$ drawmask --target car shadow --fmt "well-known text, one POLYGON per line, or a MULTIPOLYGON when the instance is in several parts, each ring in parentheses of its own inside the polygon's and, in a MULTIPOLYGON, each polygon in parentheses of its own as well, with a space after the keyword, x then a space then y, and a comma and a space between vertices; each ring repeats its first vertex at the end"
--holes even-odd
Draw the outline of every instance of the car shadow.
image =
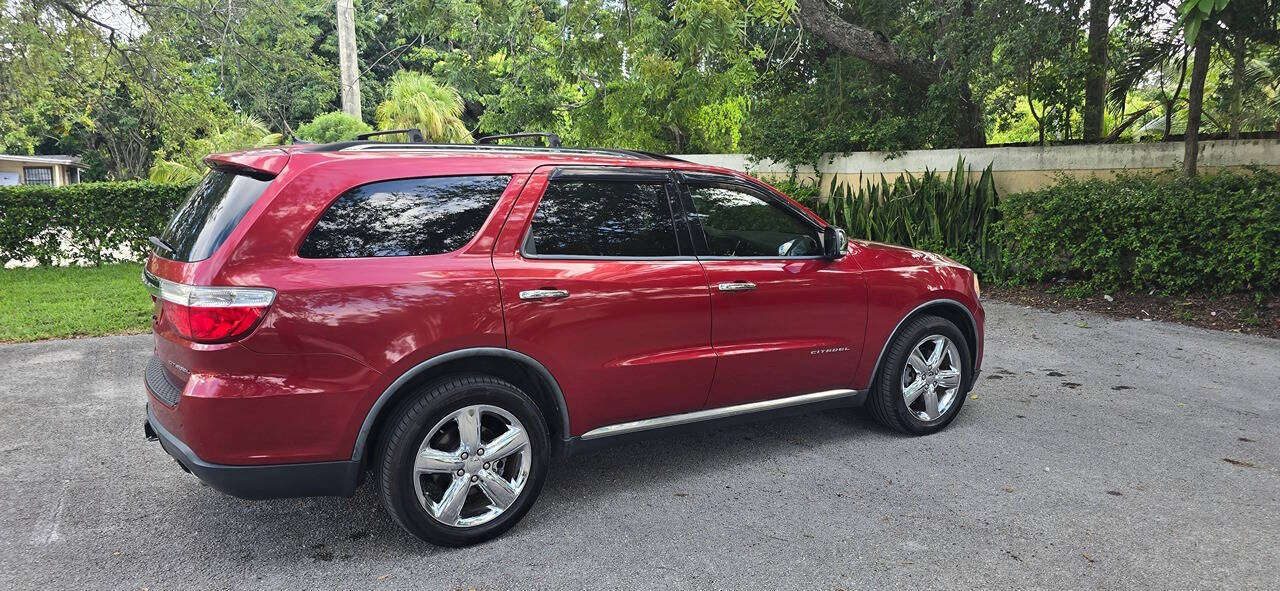
MULTIPOLYGON (((856 409, 833 409, 726 426, 707 425, 700 429, 683 429, 597 449, 553 462, 540 498, 528 515, 510 533, 483 545, 539 543, 541 530, 569 531, 581 525, 582 507, 601 506, 643 491, 673 490, 690 471, 710 472, 728 470, 766 458, 782 458, 860 439, 901 437, 877 425, 856 409)), ((182 517, 170 526, 187 527, 220 542, 233 561, 238 555, 246 567, 269 558, 273 564, 293 558, 301 562, 324 562, 376 556, 381 560, 474 551, 470 549, 439 548, 421 542, 399 529, 381 507, 374 485, 366 480, 352 498, 318 498, 247 501, 224 495, 194 483, 173 497, 172 512, 182 517)))

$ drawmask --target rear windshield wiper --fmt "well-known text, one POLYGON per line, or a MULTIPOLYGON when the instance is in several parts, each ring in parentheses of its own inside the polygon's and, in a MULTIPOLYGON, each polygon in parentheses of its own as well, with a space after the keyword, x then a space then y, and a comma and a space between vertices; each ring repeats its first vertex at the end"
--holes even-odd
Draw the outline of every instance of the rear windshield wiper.
POLYGON ((158 248, 163 249, 169 254, 176 254, 175 249, 159 237, 155 236, 150 236, 149 241, 153 246, 158 248))

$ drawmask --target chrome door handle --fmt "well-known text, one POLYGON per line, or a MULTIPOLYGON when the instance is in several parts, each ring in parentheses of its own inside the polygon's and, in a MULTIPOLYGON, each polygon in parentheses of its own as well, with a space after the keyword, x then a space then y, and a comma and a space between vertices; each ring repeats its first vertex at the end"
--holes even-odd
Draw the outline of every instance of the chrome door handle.
POLYGON ((756 289, 756 284, 749 282, 733 282, 729 283, 722 283, 718 284, 717 289, 723 292, 730 292, 751 291, 756 289))
POLYGON ((566 290, 554 289, 540 289, 536 290, 527 290, 519 292, 519 299, 527 301, 538 301, 551 299, 555 300, 569 297, 570 293, 566 290))

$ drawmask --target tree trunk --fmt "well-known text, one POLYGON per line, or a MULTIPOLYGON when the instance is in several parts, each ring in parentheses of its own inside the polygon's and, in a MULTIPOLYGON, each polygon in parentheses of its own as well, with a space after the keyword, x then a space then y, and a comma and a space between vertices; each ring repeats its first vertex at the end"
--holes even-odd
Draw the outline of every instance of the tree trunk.
POLYGON ((1203 101, 1204 85, 1209 63, 1211 44, 1210 36, 1207 31, 1202 30, 1195 43, 1190 88, 1189 87, 1187 124, 1184 139, 1184 173, 1188 176, 1195 176, 1197 172, 1198 138, 1203 101))
POLYGON ((1232 79, 1229 113, 1229 138, 1235 140, 1240 139, 1242 112, 1242 104, 1245 69, 1247 58, 1247 41, 1244 35, 1236 33, 1232 53, 1233 64, 1232 69, 1232 79))
POLYGON ((1095 141, 1102 138, 1107 84, 1109 19, 1110 13, 1110 0, 1091 0, 1088 16, 1089 21, 1088 36, 1088 76, 1085 82, 1085 104, 1083 112, 1083 136, 1086 141, 1095 141))

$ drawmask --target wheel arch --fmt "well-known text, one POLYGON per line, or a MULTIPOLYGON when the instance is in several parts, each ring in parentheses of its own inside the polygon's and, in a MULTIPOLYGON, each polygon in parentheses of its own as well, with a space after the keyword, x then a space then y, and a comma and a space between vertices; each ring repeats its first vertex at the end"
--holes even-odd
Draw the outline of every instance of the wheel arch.
POLYGON ((555 451, 562 447, 559 443, 569 438, 569 415, 563 394, 557 382, 546 367, 528 355, 509 349, 494 347, 479 347, 450 351, 423 361, 405 371, 383 391, 367 413, 356 439, 351 459, 366 462, 370 459, 383 427, 398 405, 420 385, 444 376, 459 373, 487 373, 509 381, 526 391, 534 400, 546 419, 555 451))
POLYGON ((970 388, 977 376, 981 345, 976 318, 970 310, 958 300, 947 298, 938 298, 926 301, 918 305, 900 319, 884 342, 873 367, 869 388, 874 386, 889 346, 908 322, 913 319, 926 315, 934 315, 950 321, 960 330, 968 346, 970 364, 975 370, 965 385, 966 390, 970 388))

